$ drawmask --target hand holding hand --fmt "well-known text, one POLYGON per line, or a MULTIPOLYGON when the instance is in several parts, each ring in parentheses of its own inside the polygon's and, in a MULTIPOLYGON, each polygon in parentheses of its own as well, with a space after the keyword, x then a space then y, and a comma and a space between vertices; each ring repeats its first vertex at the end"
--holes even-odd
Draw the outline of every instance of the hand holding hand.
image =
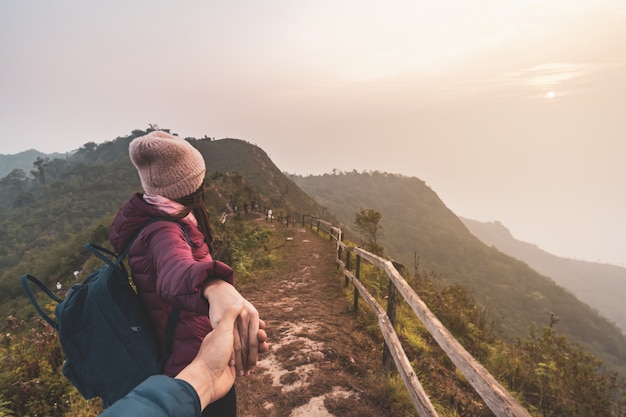
MULTIPOLYGON (((265 322, 259 319, 258 311, 251 303, 244 299, 242 309, 235 323, 234 341, 235 361, 235 368, 239 376, 248 375, 257 362, 259 353, 263 353, 268 350, 267 337, 265 330, 265 322)), ((221 280, 211 280, 203 288, 203 292, 209 303, 209 317, 213 326, 218 326, 223 319, 226 308, 234 302, 243 298, 231 284, 221 280)))

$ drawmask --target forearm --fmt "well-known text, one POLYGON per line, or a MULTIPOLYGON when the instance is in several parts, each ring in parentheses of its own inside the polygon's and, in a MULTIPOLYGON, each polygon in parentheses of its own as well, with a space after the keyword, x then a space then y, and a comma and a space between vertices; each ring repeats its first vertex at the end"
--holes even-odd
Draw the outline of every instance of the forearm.
POLYGON ((194 361, 183 369, 176 377, 177 379, 185 381, 193 387, 199 399, 202 411, 207 405, 216 400, 212 377, 211 374, 204 365, 200 364, 194 361))
POLYGON ((229 282, 219 279, 209 279, 202 285, 202 293, 210 305, 222 305, 226 306, 232 304, 232 300, 236 300, 241 298, 241 296, 235 288, 229 282))

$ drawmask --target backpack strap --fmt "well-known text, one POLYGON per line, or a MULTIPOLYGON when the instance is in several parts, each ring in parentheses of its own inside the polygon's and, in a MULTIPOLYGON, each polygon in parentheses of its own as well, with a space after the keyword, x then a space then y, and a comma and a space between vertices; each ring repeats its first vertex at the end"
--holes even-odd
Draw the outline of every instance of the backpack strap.
POLYGON ((164 341, 162 347, 162 365, 168 359, 172 352, 172 347, 174 335, 174 331, 180 314, 180 307, 173 306, 168 319, 164 341))
POLYGON ((41 307, 35 297, 30 286, 29 281, 33 283, 43 291, 50 298, 58 303, 64 301, 52 293, 49 288, 44 285, 43 283, 33 276, 28 274, 26 274, 21 277, 21 281, 26 293, 34 307, 41 316, 43 318, 56 330, 58 330, 58 325, 41 307))
POLYGON ((113 252, 103 247, 90 243, 85 244, 85 246, 89 251, 105 262, 111 266, 116 266, 119 264, 116 262, 112 262, 111 258, 117 260, 117 255, 113 252), (110 258, 104 255, 105 254, 109 254, 110 258))

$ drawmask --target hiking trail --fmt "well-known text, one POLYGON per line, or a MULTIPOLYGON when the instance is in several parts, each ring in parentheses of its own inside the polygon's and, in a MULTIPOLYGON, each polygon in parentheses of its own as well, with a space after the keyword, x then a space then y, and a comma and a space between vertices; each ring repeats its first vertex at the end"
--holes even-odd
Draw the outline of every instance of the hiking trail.
POLYGON ((250 376, 237 379, 238 415, 244 417, 291 417, 374 416, 399 415, 390 411, 388 397, 378 381, 381 365, 382 349, 361 329, 351 309, 351 304, 344 294, 343 280, 335 263, 335 243, 307 228, 299 226, 287 227, 275 222, 268 223, 262 218, 254 220, 261 226, 271 228, 276 243, 284 246, 285 257, 276 261, 280 266, 280 273, 242 291, 242 295, 253 303, 266 323, 270 350, 261 356, 256 368, 250 376))

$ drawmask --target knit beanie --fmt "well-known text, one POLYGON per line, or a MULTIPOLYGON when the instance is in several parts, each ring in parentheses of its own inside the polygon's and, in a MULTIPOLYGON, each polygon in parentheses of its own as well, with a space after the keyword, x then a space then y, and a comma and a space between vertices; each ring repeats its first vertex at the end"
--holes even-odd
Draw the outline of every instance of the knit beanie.
POLYGON ((163 131, 152 131, 146 135, 135 139, 129 144, 129 152, 131 160, 138 171, 142 186, 146 194, 156 194, 174 200, 190 194, 197 190, 203 183, 206 169, 204 160, 200 152, 185 140, 163 131))

